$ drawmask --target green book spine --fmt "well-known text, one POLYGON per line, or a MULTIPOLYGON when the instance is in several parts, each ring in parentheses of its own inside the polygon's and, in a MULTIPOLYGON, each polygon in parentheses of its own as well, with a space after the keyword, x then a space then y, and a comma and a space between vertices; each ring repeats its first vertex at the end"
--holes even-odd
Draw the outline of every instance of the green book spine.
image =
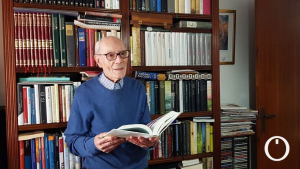
POLYGON ((65 16, 62 14, 58 14, 59 22, 59 31, 60 47, 61 63, 61 67, 65 67, 67 66, 66 57, 66 40, 65 23, 65 16))
POLYGON ((203 138, 202 133, 202 124, 198 122, 197 125, 197 153, 200 154, 198 153, 203 153, 203 145, 202 138, 203 140, 202 136, 203 138))
POLYGON ((59 54, 60 55, 59 35, 58 24, 59 26, 58 21, 58 14, 51 14, 52 26, 52 35, 53 43, 52 41, 53 47, 53 53, 54 63, 54 67, 59 67, 60 65, 60 58, 59 54))
POLYGON ((97 31, 97 40, 100 41, 101 39, 101 31, 97 31))
POLYGON ((211 88, 212 90, 211 81, 209 80, 207 80, 207 111, 212 111, 212 91, 211 88))
POLYGON ((165 81, 165 112, 167 113, 171 111, 172 111, 172 100, 171 85, 171 81, 165 81))
POLYGON ((165 114, 165 81, 159 81, 159 95, 160 99, 159 97, 160 103, 160 114, 165 114))

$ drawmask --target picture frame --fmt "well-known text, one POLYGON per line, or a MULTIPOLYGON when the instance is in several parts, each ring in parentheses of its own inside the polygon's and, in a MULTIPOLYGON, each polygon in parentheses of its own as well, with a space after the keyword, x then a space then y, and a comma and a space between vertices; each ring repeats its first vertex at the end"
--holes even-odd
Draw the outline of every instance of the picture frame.
POLYGON ((225 65, 234 64, 235 62, 235 39, 236 19, 236 10, 230 10, 220 9, 219 12, 219 35, 220 55, 220 63, 221 65, 225 65))

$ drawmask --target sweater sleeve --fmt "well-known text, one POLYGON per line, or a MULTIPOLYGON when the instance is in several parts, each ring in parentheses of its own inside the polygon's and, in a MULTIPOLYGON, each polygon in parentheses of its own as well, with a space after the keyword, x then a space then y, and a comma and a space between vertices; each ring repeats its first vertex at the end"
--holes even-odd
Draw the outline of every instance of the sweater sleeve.
POLYGON ((85 107, 83 101, 83 96, 80 95, 80 92, 76 92, 73 100, 72 105, 70 116, 65 134, 66 138, 66 142, 68 146, 70 152, 75 155, 83 157, 92 156, 97 155, 95 154, 101 153, 101 151, 97 149, 94 143, 94 136, 89 135, 88 132, 90 128, 90 123, 92 119, 92 115, 87 112, 85 107))

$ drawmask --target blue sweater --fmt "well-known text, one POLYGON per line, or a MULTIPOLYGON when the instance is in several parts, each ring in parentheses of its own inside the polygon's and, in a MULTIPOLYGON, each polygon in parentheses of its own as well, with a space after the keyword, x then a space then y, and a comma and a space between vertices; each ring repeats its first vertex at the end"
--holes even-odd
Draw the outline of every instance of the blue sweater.
POLYGON ((124 84, 122 88, 117 90, 110 90, 104 87, 98 80, 99 75, 94 78, 84 83, 76 89, 75 95, 72 104, 71 112, 67 128, 65 132, 66 142, 71 153, 85 158, 83 166, 89 169, 103 168, 107 169, 112 168, 145 168, 148 166, 147 155, 148 150, 137 146, 128 142, 122 144, 110 153, 105 153, 97 149, 94 144, 94 137, 100 133, 107 132, 111 130, 127 124, 146 124, 151 121, 146 97, 145 88, 141 83, 134 79, 128 77, 124 77, 124 84))

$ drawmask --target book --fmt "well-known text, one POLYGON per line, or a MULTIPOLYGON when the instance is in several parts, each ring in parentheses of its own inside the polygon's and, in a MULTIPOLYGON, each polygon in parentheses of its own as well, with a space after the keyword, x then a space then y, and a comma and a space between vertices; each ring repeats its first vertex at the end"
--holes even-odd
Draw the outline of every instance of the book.
POLYGON ((172 111, 168 113, 155 119, 146 125, 142 124, 134 124, 124 125, 118 128, 119 129, 114 129, 107 133, 105 136, 113 136, 127 138, 131 136, 138 137, 140 136, 143 137, 147 138, 154 137, 161 135, 164 130, 183 112, 178 112, 172 111))

